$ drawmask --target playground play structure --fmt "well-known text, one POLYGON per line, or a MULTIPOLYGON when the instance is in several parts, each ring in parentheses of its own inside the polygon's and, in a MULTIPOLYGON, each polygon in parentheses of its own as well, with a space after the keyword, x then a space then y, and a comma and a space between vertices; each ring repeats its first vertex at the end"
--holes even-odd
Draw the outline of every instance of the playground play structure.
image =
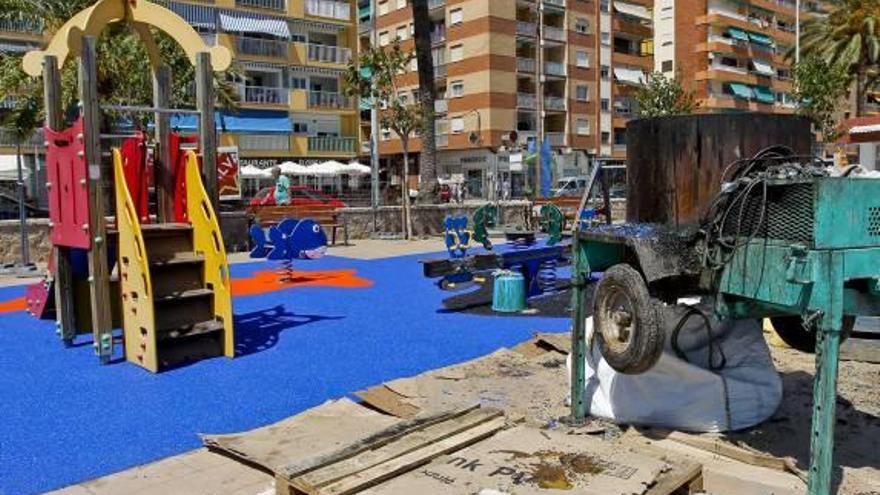
MULTIPOLYGON (((595 272, 604 272, 592 298, 594 329, 592 344, 598 346, 606 362, 620 373, 643 374, 655 364, 668 338, 656 311, 660 304, 675 305, 680 298, 698 295, 714 298, 716 315, 721 319, 770 318, 780 336, 793 347, 816 352, 809 488, 810 495, 830 494, 839 344, 852 328, 855 315, 880 316, 880 202, 880 180, 857 177, 852 169, 836 173, 810 156, 812 141, 809 122, 796 116, 740 115, 681 116, 635 121, 628 123, 628 185, 627 224, 585 227, 580 221, 573 232, 572 418, 580 421, 586 416, 585 377, 587 283, 595 272)), ((711 336, 708 316, 692 306, 678 326, 679 330, 690 317, 704 318, 711 336)), ((676 350, 676 329, 670 337, 676 350)))
MULTIPOLYGON (((489 238, 489 228, 496 225, 498 214, 496 207, 490 203, 475 210, 472 221, 466 216, 449 216, 444 220, 445 232, 444 238, 448 253, 448 259, 422 260, 424 277, 438 278, 438 286, 444 290, 463 290, 475 284, 482 284, 491 278, 489 274, 495 270, 512 271, 520 274, 512 280, 518 284, 522 284, 525 297, 535 297, 557 290, 557 268, 564 260, 569 243, 562 243, 562 230, 565 223, 565 216, 556 205, 548 203, 540 207, 540 228, 547 234, 540 240, 537 232, 509 230, 504 232, 508 242, 506 246, 493 246, 489 238), (472 254, 468 253, 472 242, 479 243, 485 251, 472 254)), ((503 307, 500 301, 495 301, 492 307, 503 307)), ((496 297, 505 292, 496 290, 496 297)))
POLYGON ((115 352, 112 328, 122 327, 126 360, 153 372, 186 361, 217 355, 234 356, 234 337, 228 264, 216 213, 218 196, 212 71, 226 70, 232 58, 224 46, 207 47, 194 29, 174 12, 145 0, 101 0, 64 23, 44 50, 28 52, 22 63, 27 74, 43 77, 46 114, 46 137, 52 256, 48 280, 29 289, 27 297, 30 311, 41 316, 54 306, 60 338, 69 346, 77 333, 91 332, 96 353, 102 363, 108 363, 115 352), (153 107, 107 106, 99 104, 96 67, 96 38, 107 25, 125 22, 146 46, 154 83, 153 107), (177 42, 196 69, 196 110, 168 108, 171 80, 170 70, 162 61, 151 28, 165 33, 177 42), (149 154, 146 134, 101 135, 101 110, 154 114, 155 148, 149 154), (80 115, 67 129, 62 118, 60 68, 70 59, 78 58, 80 115), (196 114, 199 119, 199 137, 182 137, 170 131, 171 114, 196 114), (154 173, 157 211, 150 213, 148 200, 149 182, 154 173), (126 138, 120 149, 102 150, 101 139, 126 138))

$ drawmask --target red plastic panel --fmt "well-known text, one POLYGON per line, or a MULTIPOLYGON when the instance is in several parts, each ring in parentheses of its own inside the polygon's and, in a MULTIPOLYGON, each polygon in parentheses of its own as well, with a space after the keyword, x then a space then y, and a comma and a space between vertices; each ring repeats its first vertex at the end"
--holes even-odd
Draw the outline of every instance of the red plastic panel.
POLYGON ((44 319, 47 315, 47 310, 54 306, 54 296, 51 284, 48 280, 42 280, 27 287, 25 294, 27 310, 31 315, 39 319, 44 319))
POLYGON ((46 160, 48 184, 49 212, 52 225, 50 239, 54 245, 91 249, 91 241, 88 205, 88 169, 85 157, 85 144, 81 137, 84 130, 81 117, 68 130, 56 131, 46 128, 45 135, 48 142, 46 153, 46 160))
POLYGON ((190 145, 186 147, 190 149, 193 145, 198 143, 198 136, 182 136, 177 133, 171 133, 169 138, 170 158, 173 165, 175 190, 174 199, 174 214, 176 222, 188 222, 187 213, 186 196, 186 179, 185 175, 186 157, 185 151, 181 149, 182 145, 190 145))
POLYGON ((123 169, 127 186, 141 223, 149 223, 149 211, 148 194, 149 180, 151 169, 147 169, 146 136, 138 130, 136 136, 126 139, 123 143, 120 150, 123 162, 123 169))

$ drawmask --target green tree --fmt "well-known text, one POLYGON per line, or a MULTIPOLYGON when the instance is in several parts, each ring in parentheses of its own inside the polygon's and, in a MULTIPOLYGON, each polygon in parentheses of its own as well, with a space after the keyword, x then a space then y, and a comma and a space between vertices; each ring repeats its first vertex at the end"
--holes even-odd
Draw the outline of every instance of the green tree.
POLYGON ((400 94, 398 86, 398 76, 406 71, 413 57, 412 52, 404 52, 401 48, 399 42, 395 41, 390 47, 384 49, 375 47, 362 51, 357 64, 349 67, 345 76, 344 92, 349 96, 355 96, 380 107, 380 128, 389 130, 397 135, 401 141, 403 153, 403 178, 401 190, 403 232, 407 239, 412 238, 412 223, 408 182, 409 172, 409 141, 414 134, 422 134, 423 147, 425 140, 425 119, 421 105, 411 103, 400 94))
POLYGON ((798 104, 798 114, 808 117, 813 121, 821 134, 823 142, 832 142, 841 135, 837 118, 841 102, 845 99, 849 89, 851 77, 846 66, 842 64, 829 64, 821 57, 814 53, 805 57, 793 67, 794 79, 794 96, 798 104))
MULTIPOLYGON (((814 55, 822 58, 826 64, 839 64, 847 68, 854 88, 856 105, 855 112, 856 116, 861 116, 865 113, 866 94, 871 82, 871 76, 877 69, 878 59, 880 59, 880 40, 878 36, 880 28, 880 0, 835 0, 831 11, 827 17, 816 17, 802 23, 800 48, 802 57, 814 55)), ((790 51, 786 56, 794 59, 794 52, 790 51)))
POLYGON ((693 92, 686 91, 676 78, 668 78, 658 71, 648 76, 647 84, 636 92, 635 97, 638 104, 637 116, 643 118, 692 113, 696 105, 693 92))

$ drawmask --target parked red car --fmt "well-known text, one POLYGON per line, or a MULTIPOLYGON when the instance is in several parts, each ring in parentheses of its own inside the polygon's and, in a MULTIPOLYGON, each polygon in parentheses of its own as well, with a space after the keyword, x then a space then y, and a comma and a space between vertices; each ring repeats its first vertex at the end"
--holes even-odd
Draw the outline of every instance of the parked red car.
MULTIPOLYGON (((289 187, 290 197, 290 204, 294 206, 329 205, 339 208, 346 207, 345 203, 334 197, 327 195, 322 192, 307 186, 297 185, 289 187)), ((275 186, 261 189, 250 201, 250 206, 275 206, 274 194, 275 186)))

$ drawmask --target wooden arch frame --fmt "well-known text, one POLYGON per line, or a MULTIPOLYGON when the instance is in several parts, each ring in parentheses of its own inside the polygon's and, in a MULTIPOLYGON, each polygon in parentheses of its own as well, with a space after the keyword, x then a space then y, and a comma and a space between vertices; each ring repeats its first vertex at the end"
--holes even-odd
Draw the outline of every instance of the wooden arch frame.
POLYGON ((184 51, 191 64, 196 65, 196 55, 201 52, 210 53, 213 71, 224 71, 231 65, 232 57, 228 49, 222 46, 207 46, 197 32, 182 18, 171 10, 146 0, 99 0, 98 2, 76 14, 61 27, 49 43, 45 50, 36 50, 28 52, 23 59, 23 67, 26 73, 35 77, 41 75, 43 68, 43 60, 48 55, 54 56, 60 69, 71 53, 79 53, 83 36, 98 36, 109 23, 127 21, 145 44, 153 70, 160 65, 159 53, 148 26, 155 27, 172 37, 184 51))

